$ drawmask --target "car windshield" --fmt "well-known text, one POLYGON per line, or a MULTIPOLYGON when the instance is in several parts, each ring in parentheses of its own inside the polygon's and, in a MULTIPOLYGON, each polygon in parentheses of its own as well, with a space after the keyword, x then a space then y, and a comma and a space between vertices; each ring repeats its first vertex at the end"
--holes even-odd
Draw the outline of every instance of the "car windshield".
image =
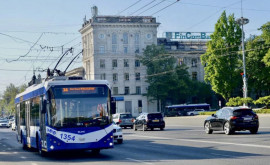
POLYGON ((8 121, 6 120, 0 120, 0 123, 8 123, 8 121))
POLYGON ((249 116, 247 115, 251 116, 255 114, 251 109, 238 109, 240 110, 235 110, 233 113, 234 116, 249 116))
POLYGON ((150 119, 157 118, 162 118, 162 114, 158 113, 154 114, 148 114, 148 118, 150 119))
POLYGON ((81 94, 77 92, 74 94, 67 95, 60 94, 58 89, 49 91, 50 96, 50 100, 51 106, 50 104, 49 123, 50 125, 57 128, 68 127, 90 127, 106 125, 109 123, 108 116, 109 116, 108 111, 107 102, 108 104, 108 91, 100 94, 95 94, 94 96, 88 93, 84 94, 81 94))
POLYGON ((132 115, 130 114, 121 114, 120 117, 120 119, 132 118, 132 115))

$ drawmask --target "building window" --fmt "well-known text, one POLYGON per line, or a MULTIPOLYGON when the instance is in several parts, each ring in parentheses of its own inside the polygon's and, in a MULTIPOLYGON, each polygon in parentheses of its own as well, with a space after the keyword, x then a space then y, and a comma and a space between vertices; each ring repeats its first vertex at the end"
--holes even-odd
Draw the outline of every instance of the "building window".
POLYGON ((140 51, 139 46, 135 46, 135 53, 140 53, 140 51))
POLYGON ((119 74, 115 73, 113 75, 113 81, 118 81, 118 75, 119 74))
POLYGON ((141 87, 140 86, 136 86, 136 94, 139 94, 137 95, 141 94, 141 87))
POLYGON ((194 59, 193 57, 192 62, 192 67, 197 67, 197 59, 194 59))
POLYGON ((140 80, 140 73, 135 73, 136 80, 140 80))
POLYGON ((130 91, 129 87, 125 87, 125 91, 124 94, 127 95, 131 92, 130 91))
POLYGON ((182 58, 178 58, 178 65, 183 65, 184 59, 182 58))
POLYGON ((197 72, 192 72, 192 80, 197 80, 197 72))
POLYGON ((112 44, 117 44, 117 34, 113 33, 112 36, 112 44))
POLYGON ((128 47, 126 46, 124 46, 124 54, 128 54, 128 47))
POLYGON ((124 75, 124 79, 125 81, 129 81, 129 73, 125 73, 124 75))
POLYGON ((112 53, 117 53, 117 45, 112 45, 112 53))
POLYGON ((104 54, 105 52, 105 46, 99 46, 99 52, 100 54, 104 54))
POLYGON ((117 59, 113 59, 112 62, 112 67, 115 67, 113 68, 117 67, 117 59))
POLYGON ((114 95, 118 95, 118 87, 113 87, 113 93, 114 95))
POLYGON ((128 59, 124 59, 124 67, 129 67, 129 63, 128 59))
POLYGON ((138 100, 138 107, 142 107, 142 100, 138 100))
POLYGON ((138 33, 136 33, 134 39, 135 37, 135 45, 139 45, 140 38, 138 33))
POLYGON ((100 68, 105 68, 105 59, 100 59, 100 68))
POLYGON ((104 73, 103 72, 100 76, 101 81, 102 80, 106 80, 106 74, 104 73))
POLYGON ((128 44, 128 33, 124 33, 123 36, 123 44, 128 44))
POLYGON ((135 60, 135 67, 140 67, 140 61, 139 60, 135 60))

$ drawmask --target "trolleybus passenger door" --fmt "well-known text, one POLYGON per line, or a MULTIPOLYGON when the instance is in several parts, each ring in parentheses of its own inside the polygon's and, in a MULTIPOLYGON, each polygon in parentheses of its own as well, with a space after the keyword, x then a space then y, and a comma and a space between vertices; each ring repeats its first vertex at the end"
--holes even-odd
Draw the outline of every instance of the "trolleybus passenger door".
POLYGON ((42 110, 44 105, 43 102, 43 97, 41 97, 40 102, 40 116, 39 114, 40 118, 40 134, 41 144, 42 148, 46 148, 46 124, 45 120, 46 110, 45 112, 43 111, 42 110))
POLYGON ((30 137, 30 101, 27 101, 26 104, 26 112, 25 110, 26 114, 25 117, 26 115, 26 134, 28 147, 32 147, 29 145, 31 144, 30 137))
POLYGON ((21 139, 20 134, 21 136, 20 122, 20 104, 17 104, 16 107, 16 113, 15 122, 16 128, 15 128, 17 132, 17 140, 20 141, 21 139))

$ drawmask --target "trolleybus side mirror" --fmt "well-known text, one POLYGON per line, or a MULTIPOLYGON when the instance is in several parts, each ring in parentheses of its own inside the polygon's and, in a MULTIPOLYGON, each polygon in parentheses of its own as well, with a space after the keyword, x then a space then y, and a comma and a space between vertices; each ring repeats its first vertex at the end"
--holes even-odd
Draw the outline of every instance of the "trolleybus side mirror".
POLYGON ((46 113, 46 111, 47 101, 45 100, 43 100, 42 104, 42 108, 41 113, 46 113))

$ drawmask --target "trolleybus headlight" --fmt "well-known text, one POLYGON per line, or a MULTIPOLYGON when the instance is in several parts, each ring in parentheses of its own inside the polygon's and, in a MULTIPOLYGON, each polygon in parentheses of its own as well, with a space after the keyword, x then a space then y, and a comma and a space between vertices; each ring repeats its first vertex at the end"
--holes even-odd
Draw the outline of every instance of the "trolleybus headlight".
POLYGON ((54 148, 53 144, 52 146, 51 144, 50 149, 53 150, 54 148))
POLYGON ((114 143, 109 143, 110 146, 114 145, 112 144, 114 143))

